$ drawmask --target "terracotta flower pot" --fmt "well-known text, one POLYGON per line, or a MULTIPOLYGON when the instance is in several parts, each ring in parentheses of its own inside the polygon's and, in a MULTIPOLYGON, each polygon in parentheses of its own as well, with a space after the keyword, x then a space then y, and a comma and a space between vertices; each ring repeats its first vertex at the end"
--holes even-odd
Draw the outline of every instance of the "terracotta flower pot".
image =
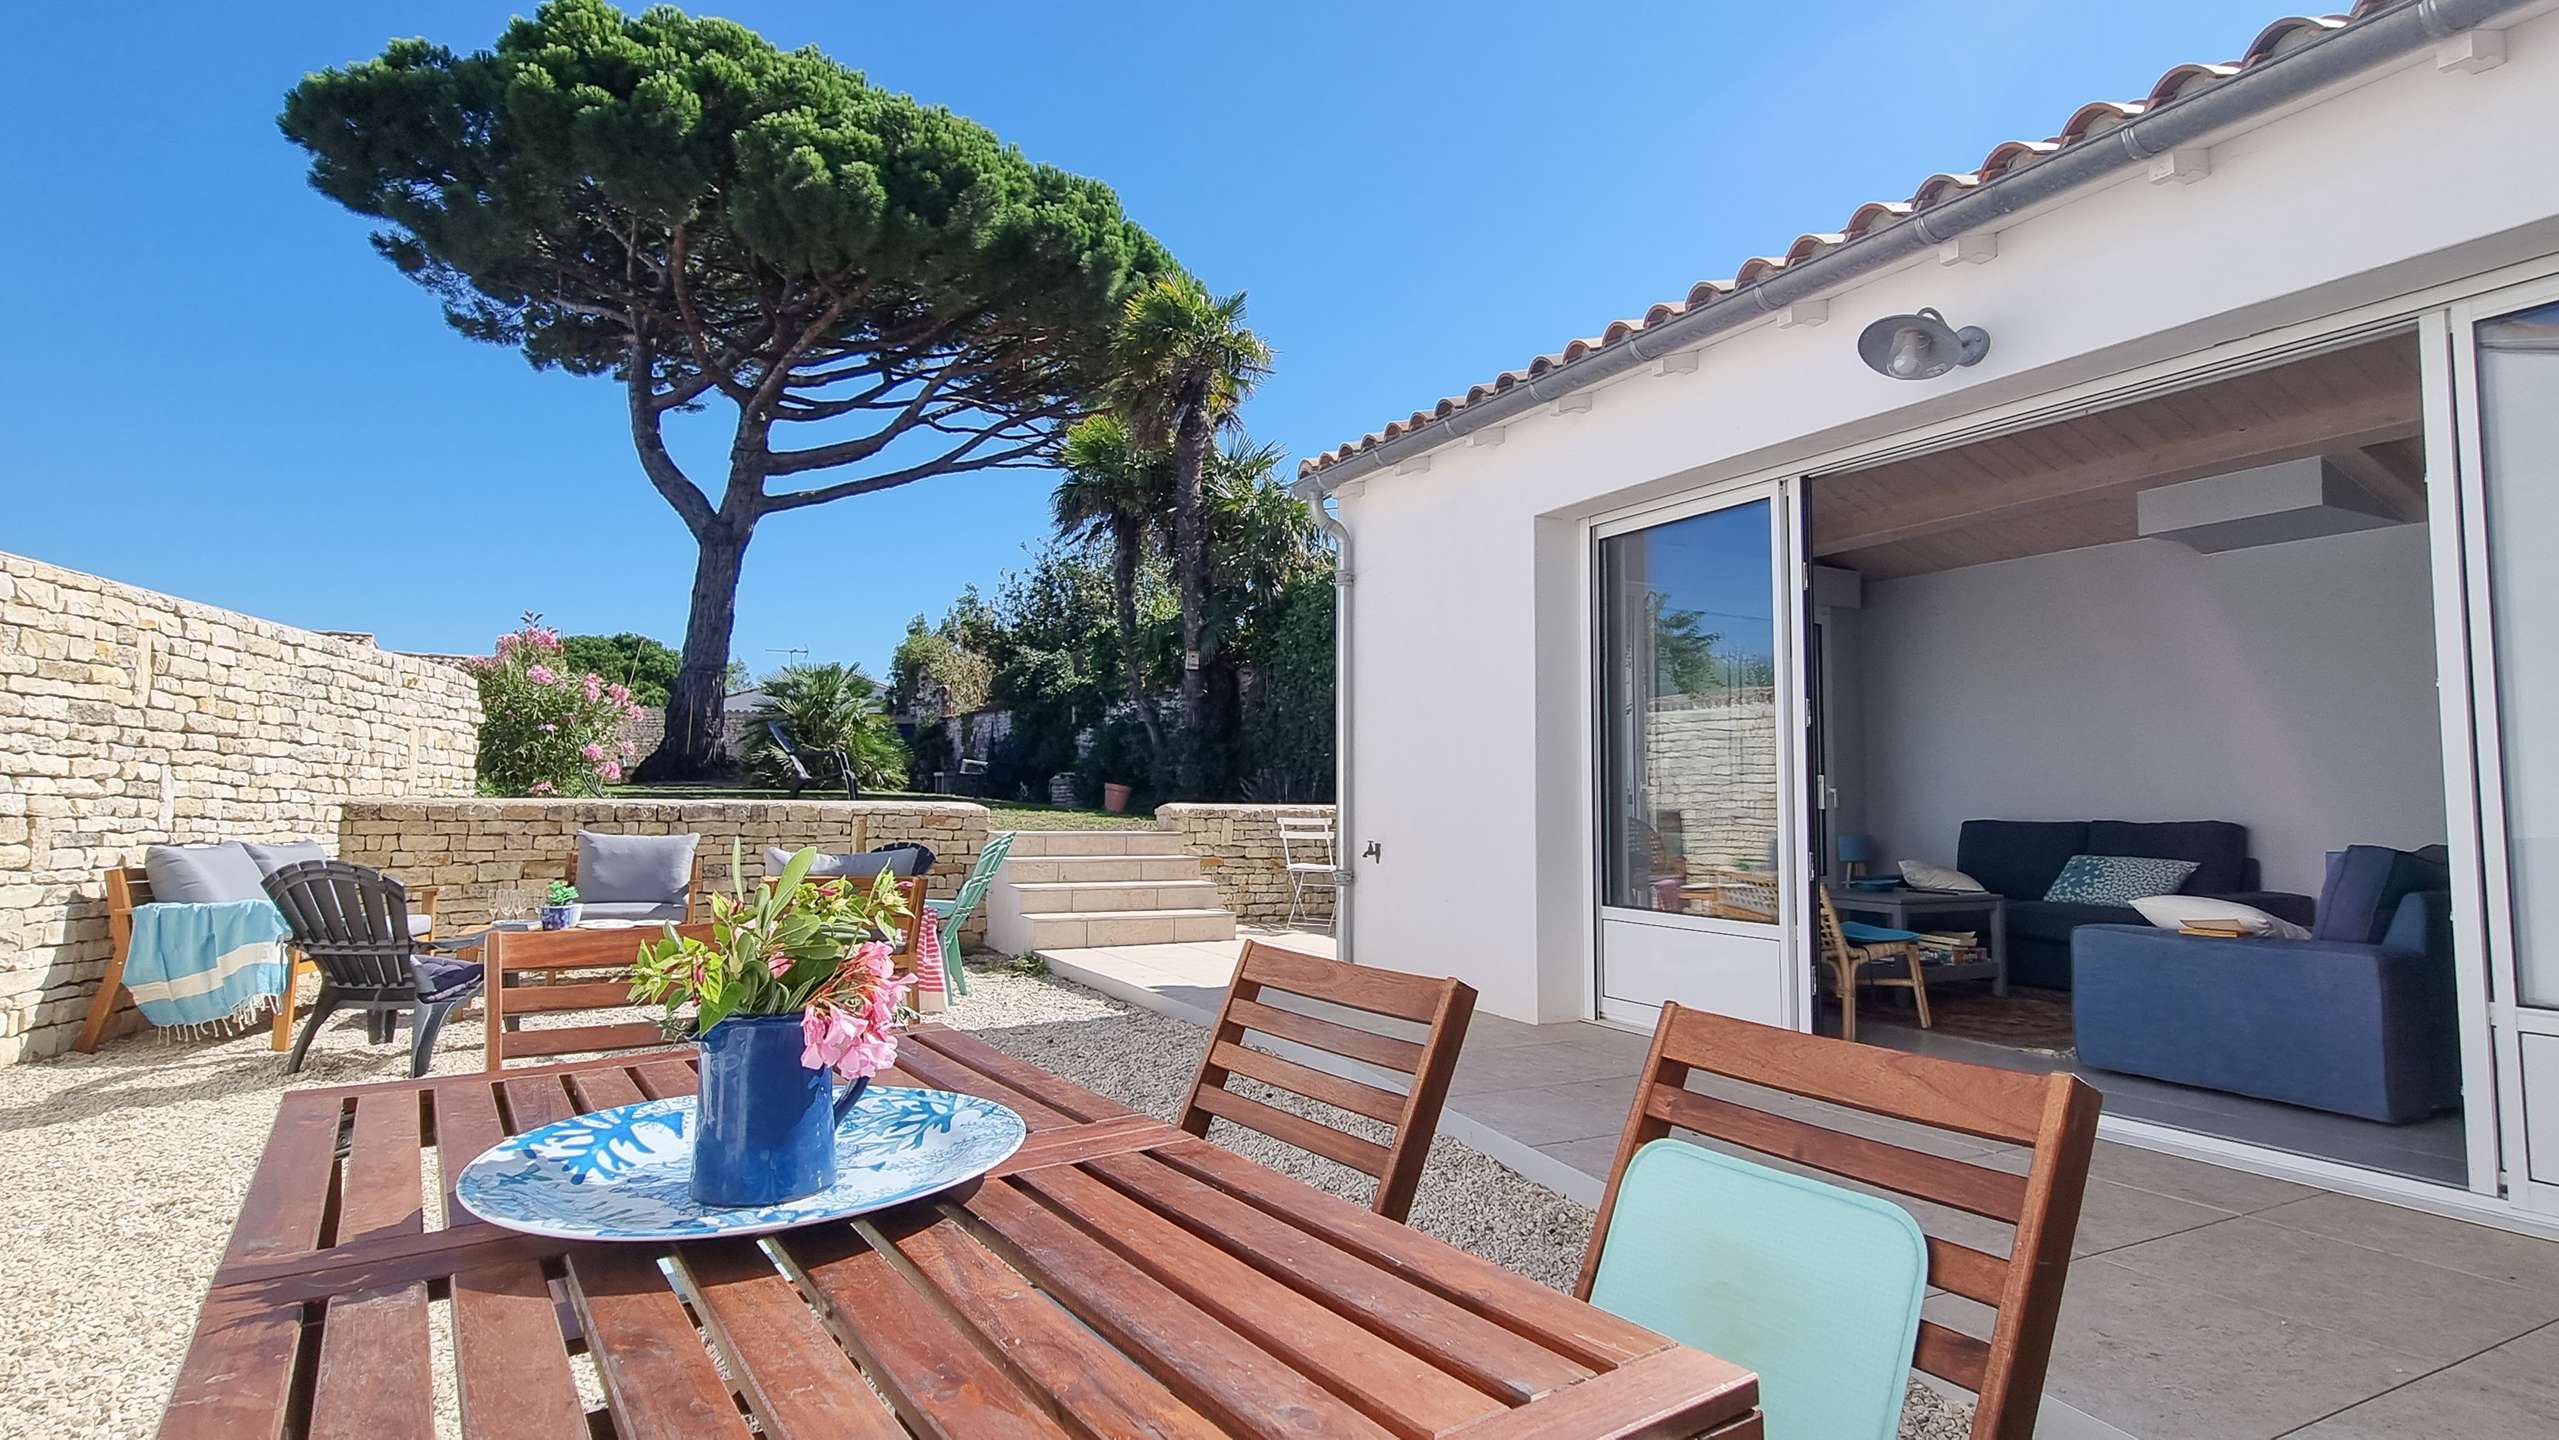
POLYGON ((1102 788, 1102 803, 1105 810, 1112 813, 1122 813, 1127 809, 1133 794, 1133 787, 1127 783, 1105 782, 1102 788))

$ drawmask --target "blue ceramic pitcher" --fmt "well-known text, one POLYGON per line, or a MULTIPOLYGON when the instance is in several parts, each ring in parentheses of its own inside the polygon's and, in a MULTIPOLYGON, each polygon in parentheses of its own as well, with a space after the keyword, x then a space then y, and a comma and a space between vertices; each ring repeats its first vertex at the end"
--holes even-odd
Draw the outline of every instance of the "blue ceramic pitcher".
POLYGON ((692 1198, 705 1206, 758 1207, 774 1205, 825 1190, 836 1180, 835 1130, 868 1087, 867 1076, 837 1092, 829 1069, 804 1067, 801 1015, 729 1016, 699 1038, 699 1081, 691 1185, 692 1198))

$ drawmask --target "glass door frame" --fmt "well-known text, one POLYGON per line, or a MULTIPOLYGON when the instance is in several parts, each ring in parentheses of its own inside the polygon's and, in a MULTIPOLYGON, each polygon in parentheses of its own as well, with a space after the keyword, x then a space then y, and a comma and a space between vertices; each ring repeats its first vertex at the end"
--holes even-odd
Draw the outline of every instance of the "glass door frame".
POLYGON ((1650 1029, 1658 1018, 1658 1005, 1607 996, 1606 930, 1612 922, 1762 941, 1773 938, 1783 974, 1779 987, 1784 1025, 1808 1032, 1814 1016, 1808 861, 1806 676, 1807 570, 1803 557, 1803 477, 1788 475, 1745 483, 1588 520, 1583 525, 1585 636, 1588 662, 1583 671, 1589 725, 1587 789, 1583 811, 1588 840, 1590 916, 1587 1019, 1650 1029), (1780 915, 1775 926, 1698 915, 1633 909, 1606 904, 1604 816, 1608 791, 1604 667, 1611 662, 1604 636, 1602 541, 1758 501, 1769 508, 1774 701, 1779 742, 1775 841, 1780 915))
POLYGON ((2472 1124, 2473 1189, 2493 1196, 2501 1166, 2507 1200, 2530 1212, 2559 1215, 2559 1187, 2530 1179, 2522 1042, 2525 1035, 2559 1035, 2559 1008, 2523 1005, 2505 799, 2503 722, 2488 534, 2485 458, 2475 327, 2506 314, 2559 302, 2559 276, 2473 294, 2425 317, 2429 365, 2441 361, 2441 384, 2428 372, 2430 493, 2451 489, 2458 513, 2460 641, 2467 649, 2459 685, 2444 684, 2448 733, 2469 736, 2466 775, 2472 845, 2454 844, 2455 880, 2476 903, 2456 907, 2456 924, 2484 963, 2484 984, 2463 986, 2465 1040, 2485 1033, 2488 1046, 2464 1045, 2466 1092, 2493 1097, 2495 1127, 2472 1124), (2434 439, 2437 404, 2443 412, 2445 443, 2439 453, 2434 439), (2468 876, 2459 868, 2466 847, 2475 859, 2468 876), (2451 730, 2457 704, 2462 731, 2451 730))

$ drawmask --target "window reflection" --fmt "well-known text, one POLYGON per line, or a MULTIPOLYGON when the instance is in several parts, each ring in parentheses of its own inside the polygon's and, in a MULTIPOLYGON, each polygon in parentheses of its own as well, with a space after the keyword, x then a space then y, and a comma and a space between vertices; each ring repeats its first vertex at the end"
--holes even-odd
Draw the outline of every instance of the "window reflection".
POLYGON ((1776 876, 1779 785, 1770 504, 1764 499, 1600 541, 1603 901, 1615 906, 1775 924, 1779 908, 1776 876))

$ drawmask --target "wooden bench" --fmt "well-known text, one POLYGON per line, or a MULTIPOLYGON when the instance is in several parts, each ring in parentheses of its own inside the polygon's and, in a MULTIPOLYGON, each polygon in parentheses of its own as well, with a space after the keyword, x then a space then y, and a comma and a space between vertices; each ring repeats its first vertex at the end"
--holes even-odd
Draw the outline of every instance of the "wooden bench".
MULTIPOLYGON (((149 878, 143 866, 121 866, 104 872, 111 949, 108 964, 93 997, 74 1049, 81 1053, 93 1053, 101 1042, 120 999, 131 939, 134 909, 154 902, 149 878)), ((282 1052, 290 1050, 298 984, 304 973, 316 973, 316 966, 297 951, 292 951, 288 982, 276 1008, 271 1037, 271 1050, 282 1052)), ((422 935, 433 933, 438 890, 433 886, 408 890, 413 915, 424 916, 428 924, 422 935)))

